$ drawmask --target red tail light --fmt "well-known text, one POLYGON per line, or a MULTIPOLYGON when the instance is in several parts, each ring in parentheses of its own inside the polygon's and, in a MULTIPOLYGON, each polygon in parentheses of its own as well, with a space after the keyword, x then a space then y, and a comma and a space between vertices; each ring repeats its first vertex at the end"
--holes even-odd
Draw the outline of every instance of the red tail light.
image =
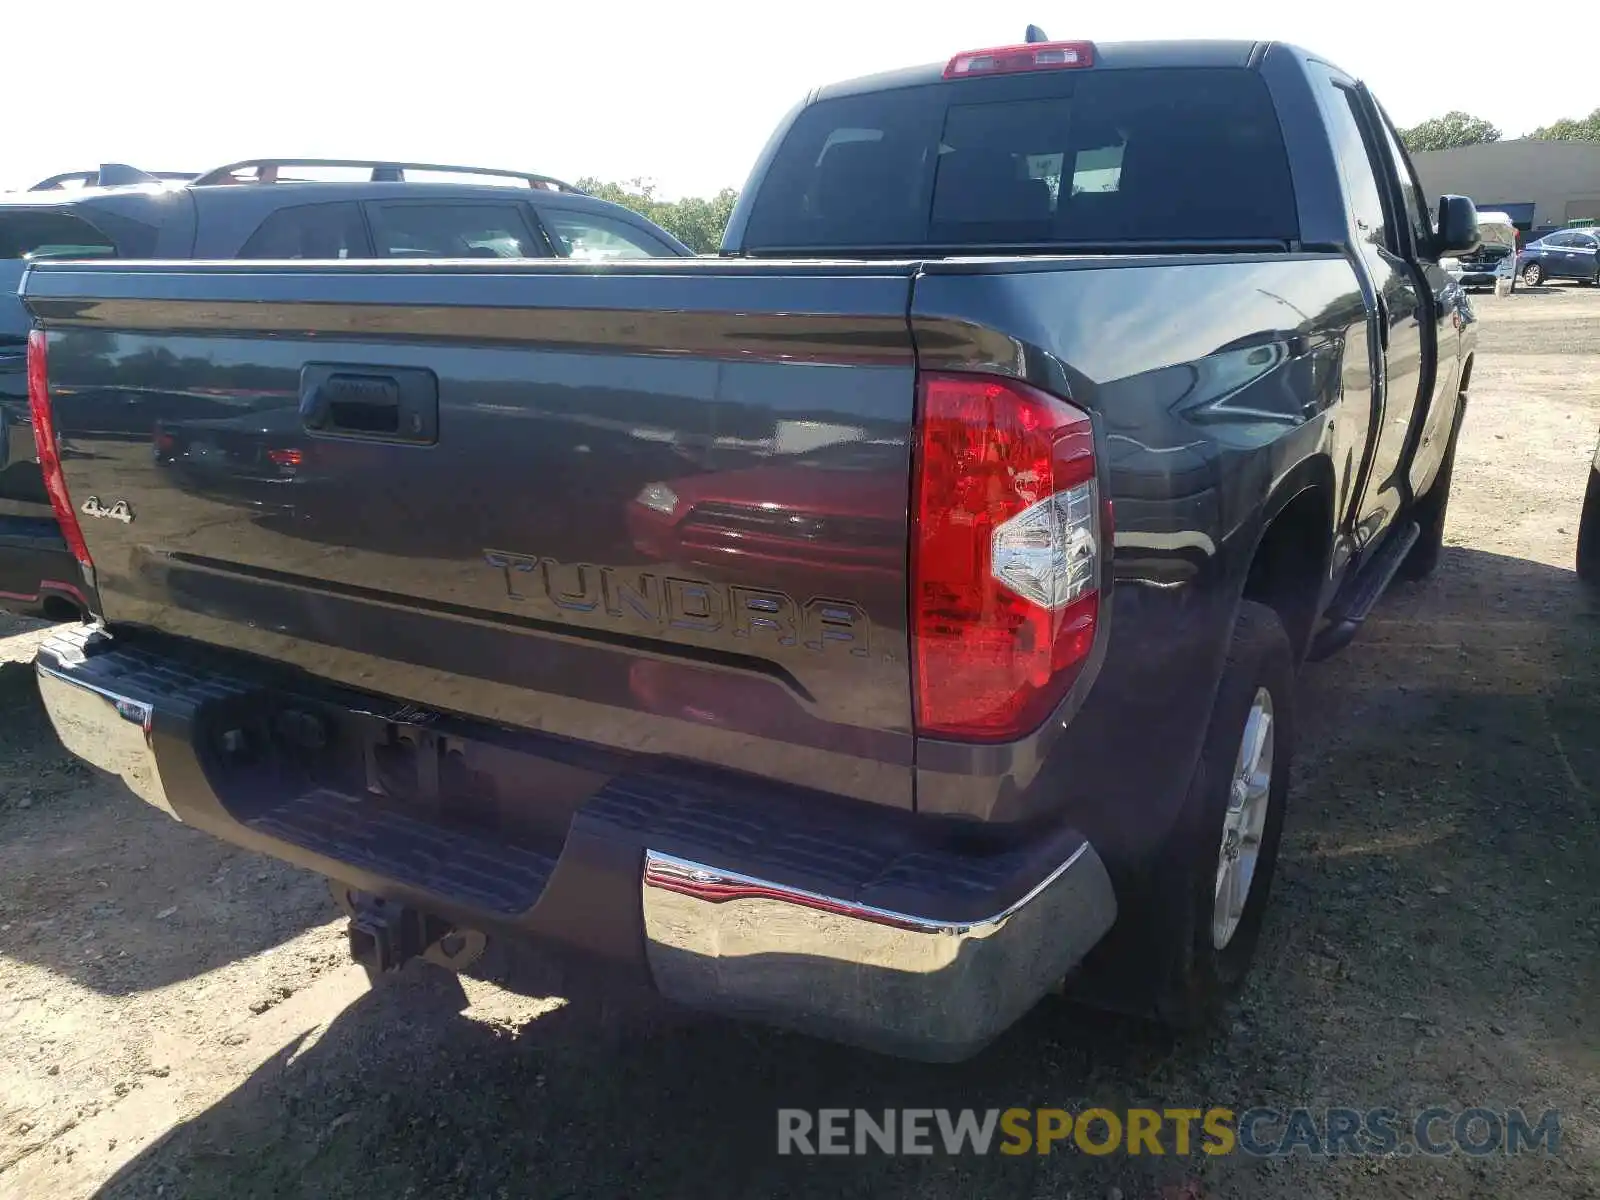
POLYGON ((270 449, 266 452, 269 460, 275 465, 281 468, 296 468, 303 464, 303 454, 302 450, 295 448, 287 449, 270 449))
POLYGON ((1086 68, 1093 65, 1095 54, 1093 42, 1077 41, 1073 42, 1042 42, 994 48, 961 53, 951 58, 942 76, 949 79, 1039 70, 1086 68))
POLYGON ((46 338, 43 330, 35 329, 29 332, 26 363, 30 409, 36 448, 45 487, 64 539, 76 559, 84 568, 93 570, 93 563, 83 537, 76 513, 70 499, 61 462, 48 391, 46 338))
POLYGON ((1090 417, 1065 401, 1014 380, 981 375, 927 374, 919 379, 920 416, 912 536, 911 615, 918 733, 939 737, 982 741, 1014 739, 1035 729, 1063 698, 1091 651, 1098 617, 1102 540, 1109 535, 1097 493, 1093 437, 1090 417))

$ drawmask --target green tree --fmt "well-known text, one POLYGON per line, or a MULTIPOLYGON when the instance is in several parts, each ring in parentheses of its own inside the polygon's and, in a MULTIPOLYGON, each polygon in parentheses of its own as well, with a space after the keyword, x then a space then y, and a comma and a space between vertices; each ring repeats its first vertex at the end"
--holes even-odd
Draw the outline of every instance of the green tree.
POLYGON ((716 253, 738 195, 736 189, 724 188, 711 198, 687 197, 672 202, 657 198, 655 183, 641 178, 618 182, 608 182, 593 178, 579 179, 577 186, 595 197, 627 207, 666 229, 698 254, 716 253))
POLYGON ((1590 141, 1600 141, 1600 108, 1597 108, 1586 117, 1576 119, 1566 118, 1535 130, 1526 136, 1532 139, 1547 140, 1590 141))
POLYGON ((1442 116, 1428 119, 1413 127, 1399 131, 1401 139, 1411 152, 1432 151, 1496 142, 1501 138, 1501 131, 1487 120, 1461 111, 1452 111, 1442 116))

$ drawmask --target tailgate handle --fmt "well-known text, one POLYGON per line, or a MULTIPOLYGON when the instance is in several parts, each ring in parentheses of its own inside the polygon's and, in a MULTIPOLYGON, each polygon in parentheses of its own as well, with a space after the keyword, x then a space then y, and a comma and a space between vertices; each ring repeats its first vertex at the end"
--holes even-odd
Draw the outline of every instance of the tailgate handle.
POLYGON ((381 368, 350 364, 309 364, 302 368, 299 411, 306 430, 327 436, 432 445, 438 439, 438 393, 436 376, 429 370, 414 368, 381 368))

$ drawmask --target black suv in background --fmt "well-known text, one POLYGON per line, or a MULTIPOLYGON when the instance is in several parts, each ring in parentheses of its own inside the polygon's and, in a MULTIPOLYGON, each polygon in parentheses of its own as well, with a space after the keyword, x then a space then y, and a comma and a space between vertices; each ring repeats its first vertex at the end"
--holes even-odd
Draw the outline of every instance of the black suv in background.
POLYGON ((143 172, 121 165, 51 177, 25 192, 0 194, 0 608, 65 618, 83 607, 78 568, 56 525, 35 455, 24 363, 29 320, 15 293, 26 264, 44 258, 196 259, 515 259, 556 257, 594 260, 692 256, 692 251, 666 231, 625 208, 591 197, 549 176, 507 170, 365 160, 265 159, 233 163, 196 176, 143 172), (367 177, 344 182, 313 176, 357 172, 367 177))

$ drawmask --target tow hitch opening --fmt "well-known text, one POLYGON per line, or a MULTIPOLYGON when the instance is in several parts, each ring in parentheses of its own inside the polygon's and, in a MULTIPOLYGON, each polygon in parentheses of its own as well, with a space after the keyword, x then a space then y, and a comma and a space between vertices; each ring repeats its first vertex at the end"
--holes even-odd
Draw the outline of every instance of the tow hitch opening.
POLYGON ((443 919, 409 906, 335 883, 331 885, 336 900, 349 917, 348 942, 352 960, 361 965, 373 984, 385 975, 399 970, 416 957, 456 972, 470 966, 484 951, 487 939, 481 931, 459 928, 443 919))

